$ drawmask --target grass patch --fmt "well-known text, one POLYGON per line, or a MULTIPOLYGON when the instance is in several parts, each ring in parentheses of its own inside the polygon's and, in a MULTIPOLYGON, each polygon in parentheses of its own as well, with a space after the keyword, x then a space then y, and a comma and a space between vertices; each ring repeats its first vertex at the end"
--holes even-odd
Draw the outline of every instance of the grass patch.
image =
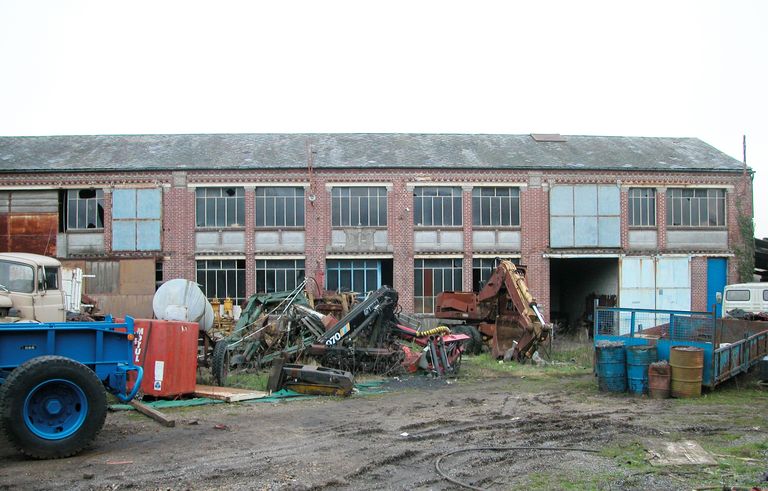
POLYGON ((467 356, 462 362, 462 371, 470 378, 491 378, 504 375, 516 377, 541 378, 558 378, 556 377, 583 375, 589 373, 591 369, 573 363, 561 362, 554 364, 535 365, 529 364, 522 364, 515 362, 505 362, 493 359, 488 353, 475 356, 467 356))
MULTIPOLYGON (((235 372, 228 375, 224 386, 253 390, 266 391, 269 375, 269 371, 260 371, 256 372, 235 372)), ((206 385, 217 385, 214 380, 210 370, 206 369, 199 369, 197 373, 197 384, 206 385)))
POLYGON ((562 337, 554 340, 551 346, 542 346, 539 351, 540 355, 548 361, 544 364, 535 365, 530 362, 523 364, 516 362, 505 362, 493 359, 488 353, 464 357, 462 369, 470 378, 490 378, 502 376, 524 377, 536 379, 555 378, 587 374, 592 371, 593 361, 593 347, 589 341, 582 341, 569 337, 562 337))

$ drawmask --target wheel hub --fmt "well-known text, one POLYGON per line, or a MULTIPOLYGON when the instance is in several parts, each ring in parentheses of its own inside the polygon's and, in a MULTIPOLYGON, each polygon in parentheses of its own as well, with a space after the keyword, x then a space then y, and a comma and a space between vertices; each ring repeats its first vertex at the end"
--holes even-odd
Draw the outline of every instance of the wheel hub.
POLYGON ((88 402, 83 390, 76 384, 71 381, 62 379, 54 379, 42 382, 29 392, 24 404, 24 421, 28 429, 37 436, 44 439, 53 440, 63 439, 77 432, 85 421, 88 410, 88 402))

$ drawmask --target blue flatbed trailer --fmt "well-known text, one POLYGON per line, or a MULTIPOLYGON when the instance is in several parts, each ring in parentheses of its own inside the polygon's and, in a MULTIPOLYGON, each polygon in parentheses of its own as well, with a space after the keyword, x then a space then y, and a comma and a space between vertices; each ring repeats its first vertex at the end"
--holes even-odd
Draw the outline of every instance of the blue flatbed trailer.
POLYGON ((741 373, 745 373, 768 353, 768 322, 718 318, 714 312, 595 307, 594 324, 594 339, 595 347, 601 341, 623 342, 627 346, 656 344, 658 360, 668 360, 672 346, 691 346, 703 349, 704 361, 701 385, 712 388, 741 373))
POLYGON ((17 449, 28 456, 41 459, 66 457, 76 454, 92 442, 102 427, 106 416, 106 390, 124 402, 131 401, 140 387, 143 370, 133 364, 134 327, 132 318, 127 317, 125 322, 115 323, 109 316, 105 322, 22 323, 0 324, 0 430, 17 449), (127 392, 129 372, 137 372, 132 390, 127 392))

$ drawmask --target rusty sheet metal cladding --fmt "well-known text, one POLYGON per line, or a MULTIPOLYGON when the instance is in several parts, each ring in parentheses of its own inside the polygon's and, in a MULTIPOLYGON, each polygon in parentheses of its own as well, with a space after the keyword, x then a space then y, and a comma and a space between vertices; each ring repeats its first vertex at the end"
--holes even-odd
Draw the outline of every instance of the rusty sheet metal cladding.
POLYGON ((0 237, 0 250, 11 252, 27 252, 52 256, 56 255, 56 244, 58 225, 58 215, 54 213, 45 213, 32 215, 26 214, 11 214, 2 214, 2 237, 0 237))
POLYGON ((609 392, 624 392, 627 390, 626 367, 626 352, 623 343, 617 342, 603 342, 596 345, 598 380, 599 390, 609 392))
POLYGON ((631 394, 640 395, 648 393, 648 368, 651 363, 656 361, 657 356, 655 346, 644 345, 640 346, 628 346, 626 349, 626 360, 627 374, 628 390, 631 394))
POLYGON ((684 398, 697 397, 701 395, 702 378, 704 359, 704 353, 703 349, 689 346, 672 346, 670 353, 671 379, 671 393, 672 397, 684 398))

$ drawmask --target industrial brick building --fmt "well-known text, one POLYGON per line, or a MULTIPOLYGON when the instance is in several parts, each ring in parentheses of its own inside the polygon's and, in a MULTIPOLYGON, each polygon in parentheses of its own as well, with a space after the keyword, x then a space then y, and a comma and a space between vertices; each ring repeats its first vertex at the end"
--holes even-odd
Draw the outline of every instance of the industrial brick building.
POLYGON ((740 245, 739 215, 752 218, 752 174, 743 164, 697 139, 537 135, 334 134, 225 134, 211 135, 0 137, 0 250, 47 253, 90 274, 84 291, 100 301, 103 310, 117 314, 151 315, 151 299, 157 282, 178 277, 196 280, 210 297, 231 297, 240 302, 255 292, 291 288, 305 276, 326 288, 367 291, 388 283, 399 291, 403 310, 430 314, 439 291, 477 289, 488 275, 495 257, 512 258, 528 267, 529 284, 547 314, 572 324, 585 316, 586 306, 596 297, 630 307, 708 310, 714 302, 714 292, 736 279, 735 253, 740 245))

